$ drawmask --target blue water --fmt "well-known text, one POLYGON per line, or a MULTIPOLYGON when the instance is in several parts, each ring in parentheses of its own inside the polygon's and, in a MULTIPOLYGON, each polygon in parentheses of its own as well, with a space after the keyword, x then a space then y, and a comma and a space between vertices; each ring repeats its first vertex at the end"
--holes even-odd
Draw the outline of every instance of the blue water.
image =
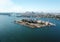
POLYGON ((60 20, 58 20, 50 18, 38 18, 45 21, 48 21, 56 24, 56 26, 45 27, 41 28, 35 28, 33 29, 29 27, 20 25, 15 23, 14 24, 14 20, 18 20, 23 18, 22 17, 16 18, 18 17, 4 15, 0 15, 0 41, 3 42, 46 42, 55 41, 59 41, 60 39, 60 20))

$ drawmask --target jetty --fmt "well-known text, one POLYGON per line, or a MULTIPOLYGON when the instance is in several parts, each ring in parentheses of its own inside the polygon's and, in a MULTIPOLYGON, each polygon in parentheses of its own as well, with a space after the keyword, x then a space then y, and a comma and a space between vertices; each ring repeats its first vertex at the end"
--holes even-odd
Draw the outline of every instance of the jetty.
POLYGON ((16 23, 19 24, 26 26, 33 28, 37 28, 49 26, 54 26, 56 25, 47 21, 37 20, 25 19, 21 19, 23 20, 15 20, 16 23))

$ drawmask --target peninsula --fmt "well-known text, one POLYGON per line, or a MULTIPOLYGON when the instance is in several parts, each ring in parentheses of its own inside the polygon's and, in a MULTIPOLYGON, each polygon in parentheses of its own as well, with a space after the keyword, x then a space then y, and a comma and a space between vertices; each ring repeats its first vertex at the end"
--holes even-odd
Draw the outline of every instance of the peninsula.
POLYGON ((23 19, 21 20, 15 21, 16 23, 26 26, 33 28, 37 28, 49 26, 55 26, 55 24, 51 23, 46 21, 38 20, 27 19, 23 19))

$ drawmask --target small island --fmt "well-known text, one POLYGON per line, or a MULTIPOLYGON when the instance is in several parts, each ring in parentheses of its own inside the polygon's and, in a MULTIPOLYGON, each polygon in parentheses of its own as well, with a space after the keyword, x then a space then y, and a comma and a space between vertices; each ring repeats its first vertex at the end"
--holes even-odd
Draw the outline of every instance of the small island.
POLYGON ((21 20, 15 21, 16 23, 26 26, 33 28, 37 28, 49 26, 55 26, 55 24, 51 23, 46 21, 38 20, 27 19, 23 19, 21 20))

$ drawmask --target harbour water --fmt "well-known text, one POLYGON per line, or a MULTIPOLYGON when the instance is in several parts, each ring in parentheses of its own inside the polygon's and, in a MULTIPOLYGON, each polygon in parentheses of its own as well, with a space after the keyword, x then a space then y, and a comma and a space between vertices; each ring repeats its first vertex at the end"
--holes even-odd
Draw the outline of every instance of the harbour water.
POLYGON ((0 41, 3 42, 49 42, 53 41, 51 42, 58 41, 60 40, 60 20, 58 20, 50 18, 38 18, 45 21, 53 22, 52 23, 56 24, 56 26, 52 26, 48 27, 47 25, 47 27, 39 28, 35 28, 33 29, 29 27, 18 24, 14 23, 14 20, 18 20, 23 18, 24 17, 19 17, 19 18, 14 16, 2 15, 0 15, 0 41))

